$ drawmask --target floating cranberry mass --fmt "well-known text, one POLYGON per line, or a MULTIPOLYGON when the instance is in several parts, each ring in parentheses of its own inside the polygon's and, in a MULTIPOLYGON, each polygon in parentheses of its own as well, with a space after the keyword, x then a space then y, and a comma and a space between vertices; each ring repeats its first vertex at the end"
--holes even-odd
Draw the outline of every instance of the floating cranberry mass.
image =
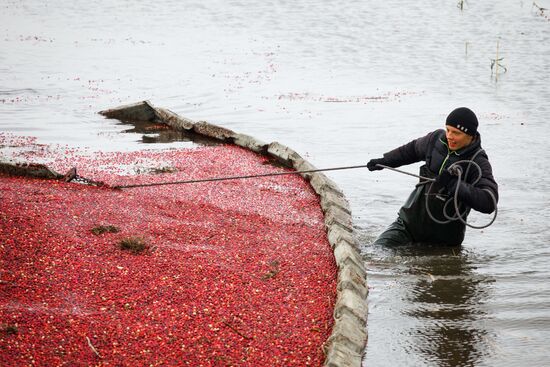
MULTIPOLYGON (((331 331, 333 306, 335 301, 336 267, 324 229, 323 216, 316 194, 300 176, 286 175, 242 180, 139 188, 120 190, 59 181, 0 176, 0 358, 3 366, 304 366, 320 366, 325 358, 321 347, 331 331)), ((54 170, 65 173, 75 165, 81 176, 115 185, 282 172, 284 168, 274 167, 266 158, 235 146, 220 146, 133 152, 81 154, 75 150, 40 146, 25 157, 42 158, 54 170)))

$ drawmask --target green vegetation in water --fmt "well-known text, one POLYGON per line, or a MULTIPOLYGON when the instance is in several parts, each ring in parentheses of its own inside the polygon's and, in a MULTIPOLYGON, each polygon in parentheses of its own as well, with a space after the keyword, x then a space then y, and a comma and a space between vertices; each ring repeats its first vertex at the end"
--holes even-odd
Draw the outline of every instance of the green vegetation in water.
POLYGON ((267 280, 272 278, 276 276, 280 271, 279 264, 280 266, 280 262, 277 260, 275 260, 270 262, 270 270, 262 276, 263 281, 264 280, 267 280))
POLYGON ((499 68, 503 69, 503 73, 507 72, 507 68, 501 64, 499 63, 504 59, 501 57, 499 57, 499 41, 497 41, 496 51, 496 55, 495 59, 491 59, 491 73, 495 75, 495 80, 498 81, 499 69, 499 68))
POLYGON ((139 254, 150 248, 149 244, 141 237, 135 236, 122 239, 119 243, 119 248, 123 250, 128 251, 134 254, 139 254))
POLYGON ((0 332, 1 331, 9 335, 13 335, 18 333, 18 328, 16 325, 8 324, 1 324, 0 328, 0 332))
POLYGON ((100 235, 104 233, 117 233, 120 231, 118 227, 111 225, 99 225, 91 229, 91 232, 95 235, 100 235))

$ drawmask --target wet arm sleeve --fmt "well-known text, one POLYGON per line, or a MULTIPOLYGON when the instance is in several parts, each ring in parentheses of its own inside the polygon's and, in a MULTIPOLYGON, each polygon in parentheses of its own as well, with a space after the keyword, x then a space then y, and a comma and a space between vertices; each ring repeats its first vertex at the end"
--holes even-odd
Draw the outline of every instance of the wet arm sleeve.
POLYGON ((388 166, 393 167, 397 167, 414 163, 425 159, 430 140, 437 132, 432 132, 423 137, 414 140, 410 142, 384 154, 384 158, 386 161, 388 166))
POLYGON ((484 160, 478 163, 482 169, 483 174, 479 182, 474 185, 463 182, 461 183, 458 194, 458 199, 473 209, 480 212, 488 214, 493 212, 496 208, 496 204, 498 203, 498 186, 493 177, 491 166, 488 160, 484 160))

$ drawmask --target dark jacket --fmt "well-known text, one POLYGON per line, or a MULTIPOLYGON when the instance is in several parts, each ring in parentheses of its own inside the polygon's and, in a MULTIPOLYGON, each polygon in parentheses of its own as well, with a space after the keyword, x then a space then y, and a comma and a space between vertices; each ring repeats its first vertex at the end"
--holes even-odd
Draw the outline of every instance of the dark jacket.
MULTIPOLYGON (((472 164, 465 162, 459 163, 464 173, 463 180, 460 184, 458 194, 462 216, 465 221, 470 209, 489 214, 495 210, 495 201, 498 201, 498 186, 493 177, 492 170, 487 154, 481 147, 481 137, 477 134, 471 144, 458 151, 452 151, 448 148, 445 131, 441 129, 430 133, 425 136, 384 154, 385 163, 391 167, 397 167, 421 161, 427 162, 420 169, 420 175, 433 178, 439 175, 453 163, 464 160, 473 160, 481 169, 481 177, 478 169, 472 164), (494 200, 488 190, 494 195, 494 200)), ((419 183, 398 213, 415 242, 433 243, 449 245, 458 245, 463 242, 465 231, 465 225, 459 220, 450 221, 443 215, 444 211, 451 217, 455 216, 455 207, 452 201, 445 206, 444 198, 452 195, 458 179, 454 178, 452 184, 446 187, 439 187, 435 184, 427 183, 419 183), (444 224, 439 223, 430 218, 428 210, 437 221, 448 221, 444 224)))

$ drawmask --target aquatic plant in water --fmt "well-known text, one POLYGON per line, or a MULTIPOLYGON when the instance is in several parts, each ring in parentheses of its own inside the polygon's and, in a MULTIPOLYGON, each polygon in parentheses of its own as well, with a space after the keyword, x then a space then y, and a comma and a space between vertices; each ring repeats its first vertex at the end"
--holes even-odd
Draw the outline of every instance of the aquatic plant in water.
POLYGON ((501 64, 499 63, 504 59, 501 57, 499 57, 499 41, 497 41, 496 51, 496 55, 495 59, 491 59, 491 73, 495 75, 495 80, 498 80, 498 76, 500 72, 499 67, 503 69, 503 73, 507 72, 507 68, 501 64))

